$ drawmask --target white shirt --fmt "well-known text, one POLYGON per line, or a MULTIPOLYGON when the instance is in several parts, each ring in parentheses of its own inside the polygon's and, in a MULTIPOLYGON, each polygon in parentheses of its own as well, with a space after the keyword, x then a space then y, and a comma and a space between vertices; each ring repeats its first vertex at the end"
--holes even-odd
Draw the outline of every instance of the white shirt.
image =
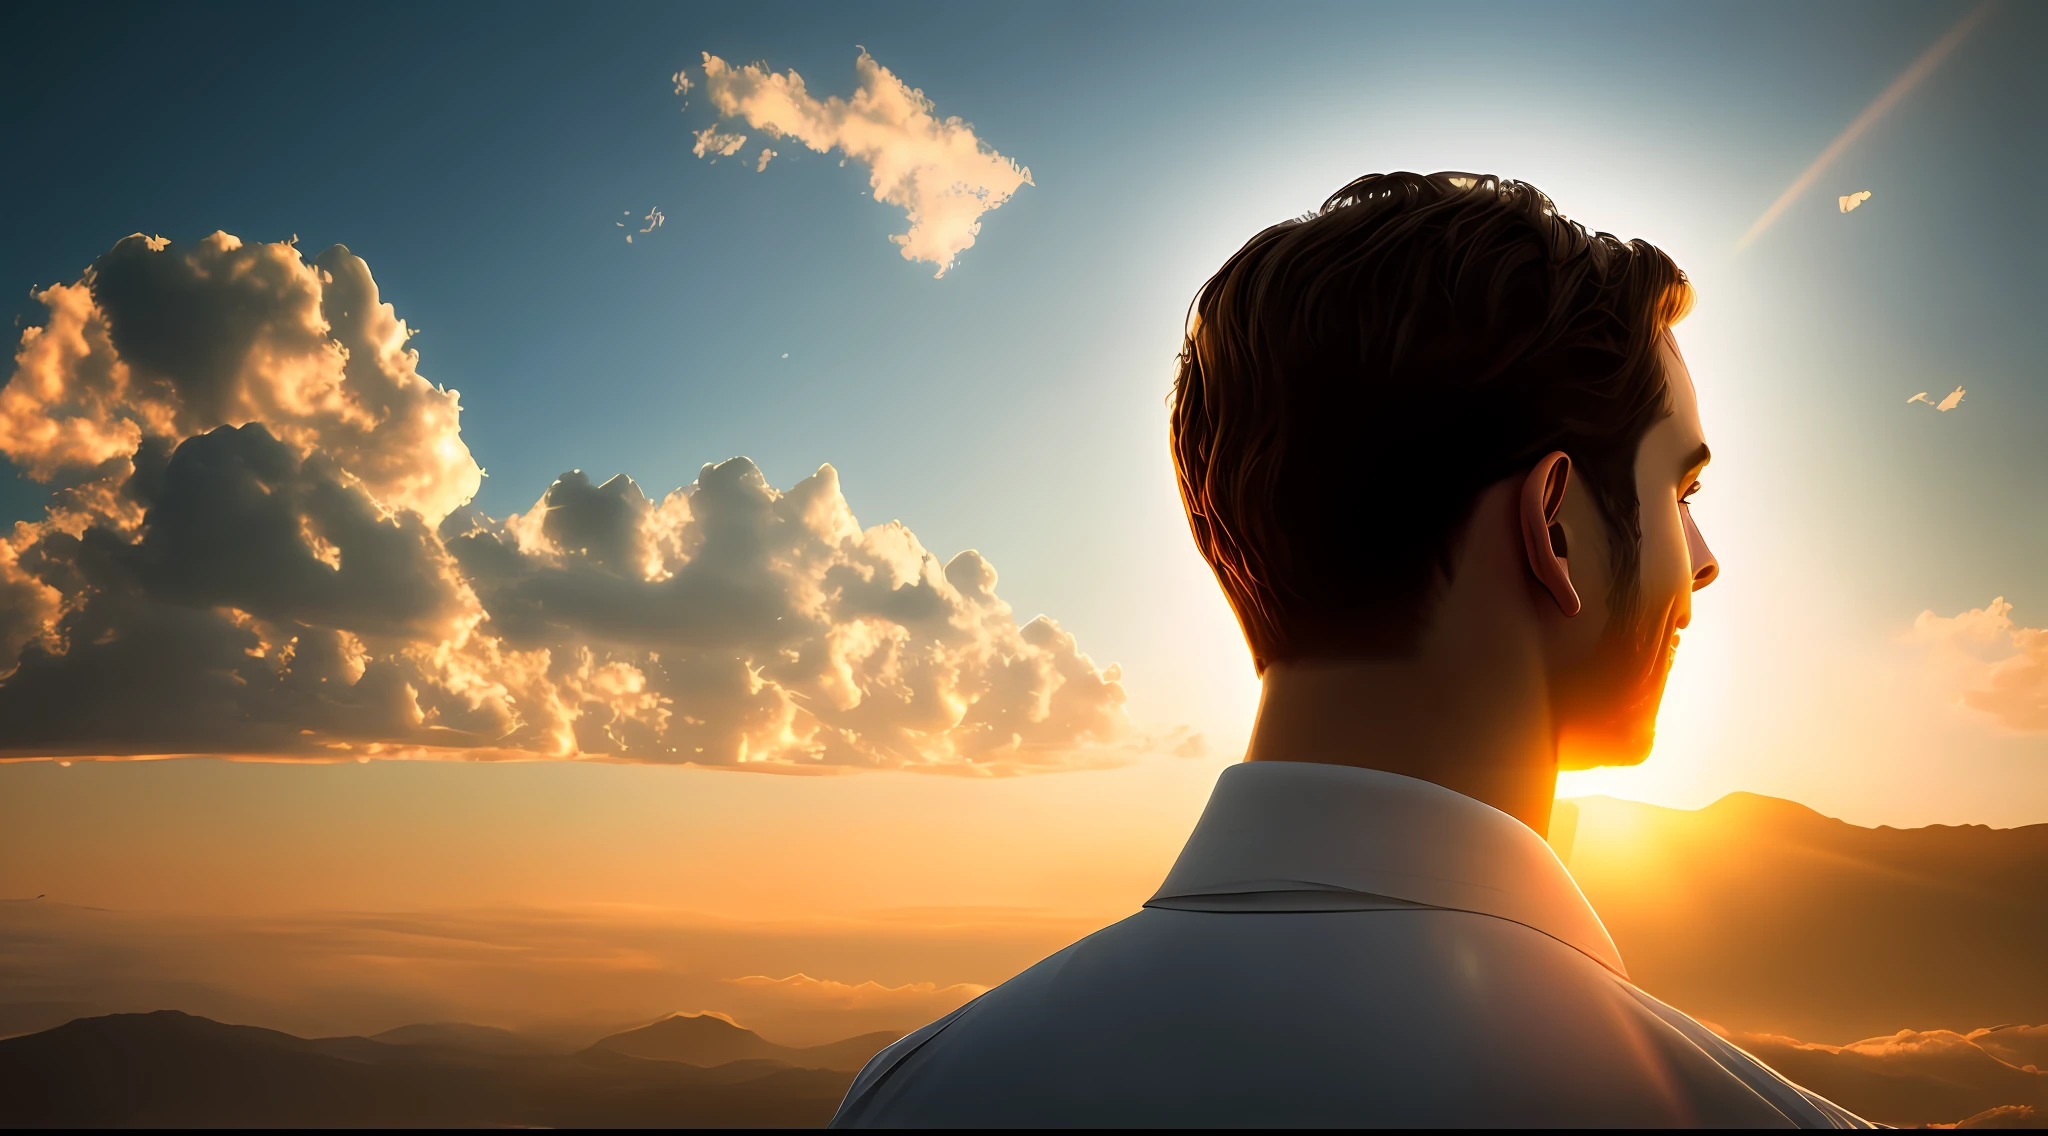
POLYGON ((878 1053, 854 1080, 833 1126, 1665 1126, 1867 1128, 1870 1124, 1783 1078, 1697 1022, 1635 989, 1605 928, 1545 841, 1513 817, 1438 785, 1392 774, 1323 764, 1258 761, 1226 769, 1178 861, 1145 909, 1072 945, 878 1053))

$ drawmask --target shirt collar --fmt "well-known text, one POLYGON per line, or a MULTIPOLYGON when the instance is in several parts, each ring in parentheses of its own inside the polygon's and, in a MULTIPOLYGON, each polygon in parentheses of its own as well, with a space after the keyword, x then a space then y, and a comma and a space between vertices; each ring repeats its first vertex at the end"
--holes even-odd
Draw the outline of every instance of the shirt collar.
POLYGON ((1572 878, 1542 837, 1513 817, 1467 796, 1423 780, 1373 770, 1319 763, 1262 761, 1243 763, 1224 770, 1200 820, 1164 883, 1147 906, 1228 910, 1328 910, 1416 905, 1477 913, 1519 922, 1572 946, 1624 977, 1627 972, 1612 939, 1572 878))

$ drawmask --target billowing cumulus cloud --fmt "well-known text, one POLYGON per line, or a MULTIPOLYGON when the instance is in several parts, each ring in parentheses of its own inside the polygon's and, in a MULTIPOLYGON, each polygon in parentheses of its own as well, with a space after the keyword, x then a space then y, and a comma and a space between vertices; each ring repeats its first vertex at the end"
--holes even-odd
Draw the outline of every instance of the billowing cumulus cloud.
MULTIPOLYGON (((775 140, 790 138, 821 154, 835 150, 868 168, 875 200, 905 209, 909 230, 891 237, 906 259, 934 264, 940 277, 978 237, 981 215, 1001 206, 1023 185, 1032 184, 1030 172, 981 141, 970 124, 957 117, 938 118, 931 100, 862 51, 856 61, 856 85, 851 98, 813 96, 797 72, 777 73, 760 64, 734 66, 708 52, 703 55, 705 93, 722 118, 741 120, 775 140)), ((744 136, 718 133, 715 124, 697 135, 696 155, 731 154, 744 142, 744 136), (738 139, 724 151, 705 139, 738 139)))
POLYGON ((1993 716, 2005 728, 2022 733, 2048 733, 2048 630, 2016 626, 2009 616, 2013 606, 1998 596, 1986 607, 1945 618, 1926 610, 1916 620, 1907 642, 1928 649, 1945 682, 1956 689, 1961 704, 1993 716))
POLYGON ((831 466, 780 492, 745 458, 705 467, 696 483, 654 500, 629 478, 566 473, 526 511, 495 519, 468 507, 482 474, 459 435, 459 397, 421 378, 405 324, 379 299, 366 264, 338 246, 307 262, 290 243, 250 246, 220 233, 189 246, 128 237, 77 282, 40 292, 49 318, 23 335, 13 378, 0 392, 0 454, 56 490, 43 520, 15 525, 0 548, 0 757, 190 753, 270 757, 605 758, 794 771, 868 767, 1003 772, 1098 763, 1127 732, 1117 668, 1098 668, 1051 619, 1020 623, 996 593, 996 570, 972 550, 941 563, 898 523, 863 529, 850 511, 831 466))
POLYGON ((247 246, 233 236, 220 233, 181 248, 137 235, 117 243, 77 284, 53 286, 37 295, 50 313, 44 325, 24 331, 13 377, 0 393, 0 452, 39 480, 126 462, 147 439, 173 444, 225 423, 259 421, 301 453, 320 448, 385 505, 415 511, 432 525, 475 494, 482 475, 459 436, 459 399, 419 378, 406 324, 381 301, 366 264, 338 245, 307 263, 290 243, 247 246))

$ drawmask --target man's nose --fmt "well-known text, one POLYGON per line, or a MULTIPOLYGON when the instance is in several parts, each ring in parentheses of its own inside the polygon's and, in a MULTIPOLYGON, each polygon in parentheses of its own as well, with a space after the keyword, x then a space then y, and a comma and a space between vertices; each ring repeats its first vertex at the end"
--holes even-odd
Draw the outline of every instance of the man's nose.
POLYGON ((1719 577, 1719 563, 1692 518, 1689 507, 1681 506, 1691 566, 1693 567, 1692 590, 1700 590, 1719 577))

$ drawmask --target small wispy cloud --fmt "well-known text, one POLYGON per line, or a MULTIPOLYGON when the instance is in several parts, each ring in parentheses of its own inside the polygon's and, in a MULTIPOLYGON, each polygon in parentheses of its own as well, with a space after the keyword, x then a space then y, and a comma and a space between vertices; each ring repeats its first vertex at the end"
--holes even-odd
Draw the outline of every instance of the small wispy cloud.
POLYGON ((1872 197, 1872 191, 1864 190, 1848 195, 1838 197, 1838 203, 1839 211, 1844 214, 1853 212, 1872 197))
POLYGON ((700 158, 711 157, 714 161, 719 157, 731 156, 744 146, 748 136, 741 134, 720 132, 714 124, 694 133, 693 154, 700 158))
POLYGON ((1907 404, 1921 403, 1939 411, 1946 412, 1959 406, 1966 394, 1966 389, 1960 385, 1938 401, 1930 397, 1930 392, 1924 391, 1915 394, 1907 400, 1907 404))
MULTIPOLYGON (((762 63, 734 66, 707 52, 703 57, 705 91, 722 119, 740 120, 773 139, 793 138, 816 153, 838 152, 868 168, 874 199, 904 209, 909 223, 907 231, 890 237, 906 259, 934 264, 942 277, 979 235, 981 216, 1003 205, 1021 186, 1033 184, 1030 170, 994 150, 976 134, 974 127, 957 116, 941 118, 922 90, 910 87, 862 49, 856 60, 856 87, 851 97, 815 97, 795 70, 777 74, 762 63)), ((716 124, 697 133, 696 156, 728 156, 744 145, 745 135, 719 132, 716 124)), ((760 170, 773 152, 764 152, 760 170)))
POLYGON ((763 172, 770 161, 777 157, 777 151, 765 147, 759 152, 756 168, 757 172, 763 172))
MULTIPOLYGON (((665 217, 659 207, 655 207, 642 219, 645 223, 644 227, 638 229, 637 233, 642 235, 652 232, 664 223, 665 217)), ((626 243, 630 244, 634 242, 634 233, 626 233, 625 238, 626 243)), ((615 222, 615 226, 623 229, 627 227, 626 222, 615 222)), ((623 211, 623 216, 632 217, 632 210, 623 211)))

